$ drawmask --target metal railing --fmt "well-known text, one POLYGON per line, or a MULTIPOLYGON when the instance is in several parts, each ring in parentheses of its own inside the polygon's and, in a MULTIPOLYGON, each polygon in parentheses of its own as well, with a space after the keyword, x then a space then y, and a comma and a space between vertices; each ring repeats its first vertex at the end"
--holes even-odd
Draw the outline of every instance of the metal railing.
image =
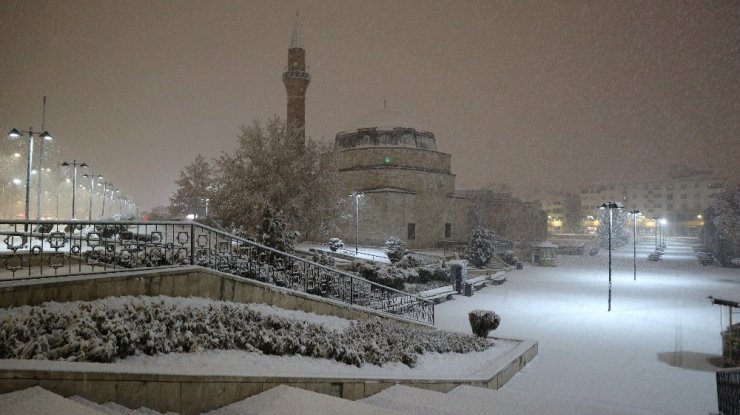
POLYGON ((720 414, 727 415, 740 415, 740 370, 736 369, 717 370, 716 379, 718 399, 718 407, 720 414))
POLYGON ((324 297, 417 321, 434 324, 434 303, 416 296, 368 281, 355 275, 322 265, 195 222, 71 221, 15 221, 0 221, 0 276, 4 279, 34 278, 107 272, 111 270, 196 265, 286 288, 324 297))

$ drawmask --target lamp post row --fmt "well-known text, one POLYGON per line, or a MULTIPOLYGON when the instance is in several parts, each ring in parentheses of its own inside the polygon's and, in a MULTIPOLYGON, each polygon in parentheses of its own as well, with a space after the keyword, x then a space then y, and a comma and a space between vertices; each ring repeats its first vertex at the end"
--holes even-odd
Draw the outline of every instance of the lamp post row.
MULTIPOLYGON (((23 137, 27 137, 29 142, 27 156, 27 162, 25 192, 24 218, 30 221, 30 190, 34 145, 34 137, 37 136, 42 139, 38 164, 37 196, 36 217, 37 220, 41 219, 41 205, 42 201, 41 194, 43 163, 43 142, 53 140, 52 134, 45 130, 41 133, 33 130, 32 126, 27 130, 20 130, 13 128, 8 134, 9 139, 17 139, 23 137)), ((78 164, 76 160, 71 163, 64 161, 61 166, 66 167, 73 166, 72 201, 72 220, 76 220, 76 205, 77 167, 85 168, 89 167, 85 162, 78 164)), ((88 219, 92 221, 93 194, 95 187, 95 179, 101 180, 104 176, 85 173, 82 177, 91 177, 91 182, 88 219)), ((108 187, 112 183, 104 182, 103 191, 103 202, 101 216, 105 215, 105 195, 108 187)), ((111 189, 111 213, 113 205, 113 199, 119 190, 111 189)), ((134 203, 125 198, 127 211, 134 205, 134 203)), ((123 211, 123 197, 122 199, 121 212, 123 211)))

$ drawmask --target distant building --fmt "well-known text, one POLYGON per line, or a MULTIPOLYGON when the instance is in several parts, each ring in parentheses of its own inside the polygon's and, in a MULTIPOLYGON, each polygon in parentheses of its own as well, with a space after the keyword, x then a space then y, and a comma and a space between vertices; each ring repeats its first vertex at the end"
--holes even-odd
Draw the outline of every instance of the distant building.
POLYGON ((549 195, 540 201, 542 209, 547 216, 547 228, 549 234, 578 233, 582 232, 581 224, 580 201, 579 194, 563 193, 549 195))
POLYGON ((709 172, 686 172, 682 174, 675 174, 668 180, 631 183, 597 184, 582 187, 580 192, 581 206, 581 218, 585 220, 592 217, 601 204, 607 201, 615 201, 623 203, 626 210, 638 209, 646 219, 661 218, 668 220, 668 232, 679 235, 696 235, 703 223, 703 213, 711 204, 715 196, 723 191, 727 185, 727 180, 716 176, 709 172))

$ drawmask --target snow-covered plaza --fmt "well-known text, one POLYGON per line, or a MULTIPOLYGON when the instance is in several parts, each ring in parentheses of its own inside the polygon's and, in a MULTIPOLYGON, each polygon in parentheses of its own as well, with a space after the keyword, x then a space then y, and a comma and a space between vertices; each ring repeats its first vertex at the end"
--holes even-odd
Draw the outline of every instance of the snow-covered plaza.
POLYGON ((555 268, 527 267, 521 271, 513 271, 506 284, 477 291, 473 297, 459 297, 438 306, 436 313, 439 328, 454 330, 466 329, 462 324, 468 310, 476 308, 492 309, 502 316, 502 322, 494 335, 509 338, 536 338, 539 343, 539 356, 498 392, 501 397, 525 394, 533 402, 541 401, 550 406, 559 402, 581 402, 590 406, 633 413, 707 414, 718 411, 714 363, 721 359, 721 324, 727 325, 726 308, 716 307, 707 297, 740 300, 740 270, 699 265, 691 246, 695 239, 669 239, 666 253, 660 262, 648 262, 645 256, 654 249, 654 241, 646 239, 637 246, 637 280, 633 280, 633 248, 631 244, 613 252, 613 275, 612 310, 608 313, 608 256, 604 249, 596 256, 558 256, 555 268))

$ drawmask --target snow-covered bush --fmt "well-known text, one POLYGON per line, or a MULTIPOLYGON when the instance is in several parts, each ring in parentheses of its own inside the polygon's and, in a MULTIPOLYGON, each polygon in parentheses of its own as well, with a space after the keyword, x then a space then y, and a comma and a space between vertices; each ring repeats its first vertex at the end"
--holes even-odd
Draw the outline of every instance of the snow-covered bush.
POLYGON ((495 234, 491 231, 482 227, 478 226, 473 229, 470 240, 465 252, 465 257, 473 266, 482 267, 487 265, 494 253, 495 234))
POLYGON ((320 251, 316 252, 314 252, 312 256, 312 261, 321 265, 330 266, 332 267, 335 266, 335 261, 333 257, 332 256, 320 251))
POLYGON ((419 355, 428 352, 446 353, 450 352, 461 353, 484 350, 492 344, 489 340, 461 334, 403 326, 378 319, 353 322, 344 330, 329 329, 320 324, 256 311, 246 304, 163 297, 122 297, 88 302, 78 302, 65 304, 51 303, 11 310, 0 310, 0 359, 33 359, 108 362, 134 355, 200 351, 208 349, 233 349, 275 355, 298 355, 329 359, 357 366, 367 363, 379 365, 391 362, 401 362, 409 366, 415 366, 419 355))
POLYGON ((411 255, 405 255, 398 261, 397 261, 395 265, 402 268, 417 268, 417 267, 421 266, 421 262, 417 259, 411 255))
POLYGON ((407 253, 407 248, 405 243, 399 238, 394 236, 389 238, 385 243, 386 249, 386 253, 390 261, 393 263, 400 261, 407 253))
POLYGON ((431 282, 436 281, 448 283, 450 279, 448 270, 437 266, 426 266, 418 268, 418 274, 408 280, 412 283, 427 284, 431 282))
POLYGON ((478 309, 470 311, 468 314, 470 325, 472 330, 475 335, 481 338, 486 338, 489 332, 494 330, 500 325, 500 316, 492 311, 478 309))
POLYGON ((358 273, 360 277, 372 282, 392 288, 400 290, 403 290, 405 281, 407 280, 405 273, 394 267, 383 267, 356 261, 351 266, 350 270, 358 273))

